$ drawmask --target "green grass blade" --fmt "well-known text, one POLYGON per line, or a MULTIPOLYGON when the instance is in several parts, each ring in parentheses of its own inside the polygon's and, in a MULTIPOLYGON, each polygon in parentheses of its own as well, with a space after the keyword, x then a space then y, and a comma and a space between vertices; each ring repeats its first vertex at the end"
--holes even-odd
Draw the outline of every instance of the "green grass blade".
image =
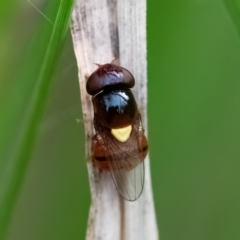
POLYGON ((229 1, 225 0, 222 2, 224 2, 226 9, 233 22, 233 26, 235 26, 237 32, 240 37, 240 2, 239 0, 235 0, 229 1))
POLYGON ((51 80, 51 75, 56 64, 56 58, 59 53, 61 44, 65 36, 67 30, 71 12, 74 1, 72 0, 61 0, 53 30, 46 54, 45 58, 43 62, 39 76, 37 79, 35 86, 28 108, 27 114, 25 118, 26 119, 21 128, 20 143, 18 149, 15 150, 13 154, 13 162, 8 170, 8 178, 6 178, 1 192, 2 196, 0 202, 0 210, 1 214, 0 221, 0 239, 4 239, 6 231, 19 191, 21 187, 28 164, 30 160, 31 152, 33 148, 41 119, 46 105, 46 100, 51 80))

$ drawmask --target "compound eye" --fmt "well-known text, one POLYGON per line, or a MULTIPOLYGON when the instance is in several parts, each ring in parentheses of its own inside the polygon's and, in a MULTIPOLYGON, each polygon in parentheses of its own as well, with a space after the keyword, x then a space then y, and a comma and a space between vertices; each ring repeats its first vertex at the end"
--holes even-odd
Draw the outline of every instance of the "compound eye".
POLYGON ((135 82, 133 75, 126 69, 116 65, 112 64, 107 64, 103 65, 99 65, 99 67, 96 71, 91 74, 87 81, 86 88, 87 92, 91 95, 95 95, 105 88, 108 88, 116 86, 131 88, 134 86, 135 82))

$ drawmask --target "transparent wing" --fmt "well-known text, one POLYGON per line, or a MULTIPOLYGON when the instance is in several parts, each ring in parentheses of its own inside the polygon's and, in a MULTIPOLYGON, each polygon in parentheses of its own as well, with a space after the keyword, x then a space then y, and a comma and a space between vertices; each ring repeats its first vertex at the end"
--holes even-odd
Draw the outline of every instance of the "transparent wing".
POLYGON ((143 189, 144 183, 144 162, 139 160, 141 159, 137 157, 137 153, 129 155, 124 152, 121 155, 121 160, 116 154, 116 152, 111 151, 111 152, 107 158, 110 164, 110 170, 112 174, 112 177, 117 189, 121 196, 127 200, 131 201, 135 201, 141 194, 143 189))
POLYGON ((99 133, 102 137, 104 142, 106 158, 112 175, 113 180, 117 189, 121 196, 127 200, 131 201, 135 201, 141 194, 143 189, 144 183, 144 174, 145 176, 144 167, 144 162, 145 154, 143 157, 143 146, 142 142, 143 138, 146 139, 140 126, 141 124, 140 118, 134 123, 132 132, 128 141, 122 143, 116 140, 111 134, 101 133, 101 130, 99 133))

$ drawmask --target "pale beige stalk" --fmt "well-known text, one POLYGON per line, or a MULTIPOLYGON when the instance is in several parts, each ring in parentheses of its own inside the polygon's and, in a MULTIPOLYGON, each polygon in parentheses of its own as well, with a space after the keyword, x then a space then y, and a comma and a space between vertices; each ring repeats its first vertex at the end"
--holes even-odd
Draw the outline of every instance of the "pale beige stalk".
POLYGON ((93 112, 91 98, 86 91, 86 78, 97 68, 93 63, 98 63, 102 64, 111 62, 112 59, 116 58, 120 61, 120 65, 126 68, 132 72, 135 78, 136 82, 134 89, 134 94, 140 110, 142 114, 143 123, 147 134, 147 78, 146 47, 146 0, 77 0, 76 5, 73 12, 71 30, 73 39, 74 49, 78 65, 82 107, 86 138, 86 148, 87 162, 92 199, 89 217, 86 240, 159 240, 152 193, 149 163, 149 156, 145 160, 145 183, 144 190, 140 198, 134 202, 129 202, 122 199, 118 194, 109 173, 101 173, 91 165, 91 139, 94 133, 93 124, 93 112))

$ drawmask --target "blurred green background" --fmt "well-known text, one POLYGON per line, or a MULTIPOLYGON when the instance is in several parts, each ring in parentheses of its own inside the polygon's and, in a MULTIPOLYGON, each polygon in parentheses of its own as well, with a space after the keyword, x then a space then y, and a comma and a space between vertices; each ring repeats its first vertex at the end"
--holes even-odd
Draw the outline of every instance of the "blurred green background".
MULTIPOLYGON (((240 0, 168 0, 157 1, 149 0, 147 25, 148 37, 148 52, 149 136, 153 190, 158 224, 161 240, 240 240, 240 88, 240 0)), ((37 141, 34 145, 30 163, 27 168, 22 187, 8 227, 7 240, 46 240, 85 239, 90 198, 84 150, 84 126, 78 119, 82 120, 76 62, 74 55, 70 33, 68 32, 51 84, 44 116, 41 123, 37 141)), ((25 0, 8 1, 4 0, 0 2, 0 122, 0 187, 5 178, 20 139, 21 126, 24 121, 36 79, 45 54, 53 26, 25 0)), ((31 0, 53 23, 57 12, 59 1, 31 0)))

